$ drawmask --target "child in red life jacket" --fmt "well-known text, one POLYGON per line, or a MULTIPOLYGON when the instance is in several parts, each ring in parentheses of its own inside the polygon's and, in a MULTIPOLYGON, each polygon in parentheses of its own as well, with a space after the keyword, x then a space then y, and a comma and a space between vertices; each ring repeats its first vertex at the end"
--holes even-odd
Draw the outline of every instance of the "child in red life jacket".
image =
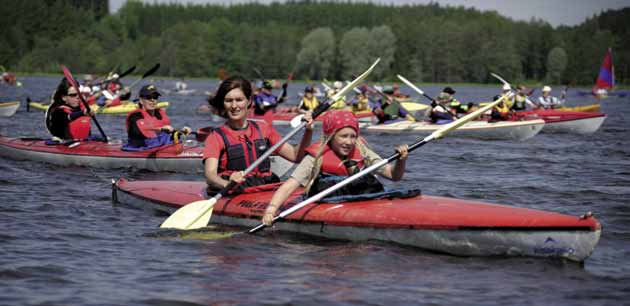
MULTIPOLYGON (((222 81, 211 103, 219 115, 226 119, 226 123, 215 129, 206 139, 203 157, 205 165, 205 174, 209 188, 207 192, 212 193, 226 186, 230 180, 236 182, 242 187, 247 187, 279 182, 279 178, 271 172, 271 166, 268 160, 262 163, 246 177, 243 177, 243 171, 272 146, 282 138, 274 128, 266 123, 247 120, 249 110, 252 105, 252 88, 249 81, 239 76, 235 76, 222 81)), ((300 144, 296 147, 285 142, 275 153, 292 162, 299 162, 305 154, 305 150, 310 144, 312 133, 312 124, 311 113, 306 113, 305 117, 308 123, 300 144)))
MULTIPOLYGON (((363 168, 368 167, 382 160, 377 154, 367 148, 363 140, 359 138, 359 130, 357 118, 350 112, 332 110, 327 113, 323 123, 323 139, 306 150, 308 154, 297 167, 291 176, 275 193, 266 210, 262 222, 270 226, 278 209, 299 186, 305 186, 305 193, 311 196, 331 186, 325 182, 327 177, 345 177, 355 174, 363 168)), ((367 175, 340 189, 342 194, 358 194, 384 191, 383 187, 373 175, 367 175)), ((408 150, 408 145, 400 145, 396 149, 401 155, 394 165, 389 164, 377 170, 377 174, 394 181, 398 181, 403 177, 408 150)))

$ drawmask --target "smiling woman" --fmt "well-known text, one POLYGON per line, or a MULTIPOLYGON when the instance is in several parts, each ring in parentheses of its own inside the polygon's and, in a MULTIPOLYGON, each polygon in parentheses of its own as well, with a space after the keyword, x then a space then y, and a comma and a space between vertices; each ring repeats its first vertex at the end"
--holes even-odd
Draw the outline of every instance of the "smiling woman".
MULTIPOLYGON (((209 187, 208 192, 212 194, 227 186, 231 181, 244 187, 279 182, 278 176, 271 172, 269 161, 265 161, 245 177, 243 172, 261 156, 273 145, 279 142, 282 138, 272 126, 264 122, 254 122, 247 119, 252 103, 252 88, 249 81, 239 76, 235 76, 222 81, 211 103, 217 110, 219 115, 227 119, 225 124, 217 128, 207 137, 204 152, 205 174, 209 187)), ((310 143, 313 127, 309 124, 299 146, 293 146, 285 142, 275 153, 290 161, 299 162, 304 155, 304 150, 310 143)))

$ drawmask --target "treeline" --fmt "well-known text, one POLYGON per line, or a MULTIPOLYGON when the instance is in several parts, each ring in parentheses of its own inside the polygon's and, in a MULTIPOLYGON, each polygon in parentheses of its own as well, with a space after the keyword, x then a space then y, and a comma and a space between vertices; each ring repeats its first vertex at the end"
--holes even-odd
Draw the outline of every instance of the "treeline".
POLYGON ((419 82, 496 82, 489 77, 489 72, 497 72, 509 79, 517 81, 531 80, 558 83, 573 81, 587 86, 593 83, 606 49, 611 46, 614 51, 617 83, 630 83, 630 9, 605 12, 588 20, 579 26, 554 28, 540 20, 517 22, 494 13, 462 8, 442 7, 436 4, 422 5, 386 6, 364 3, 305 1, 266 5, 252 3, 228 6, 214 5, 146 4, 130 0, 114 15, 103 14, 106 0, 6 1, 1 5, 0 64, 13 70, 25 72, 59 72, 58 64, 62 63, 79 72, 106 73, 116 67, 149 67, 159 61, 163 67, 157 73, 165 76, 216 77, 219 71, 257 77, 252 68, 256 67, 268 78, 284 78, 291 72, 301 79, 344 79, 363 70, 377 57, 384 59, 371 77, 375 80, 394 80, 397 73, 419 82))

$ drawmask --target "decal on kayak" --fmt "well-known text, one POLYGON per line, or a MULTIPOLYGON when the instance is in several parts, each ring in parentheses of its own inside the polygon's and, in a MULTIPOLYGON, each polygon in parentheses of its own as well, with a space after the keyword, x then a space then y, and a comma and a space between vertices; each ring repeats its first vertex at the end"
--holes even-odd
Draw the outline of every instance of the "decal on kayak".
POLYGON ((556 246, 557 242, 551 237, 547 237, 543 245, 538 247, 534 247, 533 251, 535 254, 546 255, 546 256, 553 255, 559 256, 560 255, 566 254, 570 255, 575 253, 575 249, 570 247, 556 246))

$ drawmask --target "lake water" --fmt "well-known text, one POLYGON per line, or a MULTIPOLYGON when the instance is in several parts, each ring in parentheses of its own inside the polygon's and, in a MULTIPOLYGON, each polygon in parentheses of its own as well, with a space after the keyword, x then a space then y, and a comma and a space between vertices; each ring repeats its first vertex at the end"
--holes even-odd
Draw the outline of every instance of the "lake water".
MULTIPOLYGON (((111 170, 56 166, 28 161, 0 160, 0 305, 404 305, 630 305, 630 123, 630 100, 612 97, 603 101, 601 110, 609 116, 599 131, 592 135, 542 134, 523 142, 447 138, 429 143, 411 154, 404 180, 395 186, 421 188, 425 194, 476 200, 578 215, 592 211, 603 226, 602 237, 592 256, 582 265, 570 262, 530 258, 503 258, 457 257, 383 243, 353 243, 279 234, 272 231, 259 235, 237 235, 222 239, 201 239, 161 235, 157 228, 165 217, 111 203, 111 179, 126 177, 137 179, 192 180, 201 178, 201 174, 154 173, 135 170, 111 170)), ((174 126, 204 127, 211 124, 208 115, 195 114, 197 107, 205 103, 203 96, 164 95, 171 105, 168 111, 174 126)), ((48 137, 44 128, 42 111, 26 112, 24 106, 10 118, 0 117, 0 134, 10 136, 48 137)), ((0 87, 0 101, 31 98, 38 101, 49 95, 60 77, 23 77, 24 88, 0 87)), ((415 142, 419 137, 408 135, 383 136, 366 134, 367 139, 377 153, 387 157, 396 144, 415 142)), ((458 98, 464 102, 491 99, 499 88, 477 87, 456 88, 458 98)), ((102 116, 97 119, 111 138, 121 138, 124 134, 124 117, 102 116)), ((216 81, 189 81, 188 86, 201 92, 215 88, 216 81)), ((568 97, 570 105, 592 104, 593 98, 579 96, 573 88, 568 97)), ((291 84, 289 93, 294 103, 305 84, 291 84)), ((422 87, 429 95, 436 96, 442 87, 422 87)), ((175 81, 158 81, 158 87, 172 88, 175 81)))

